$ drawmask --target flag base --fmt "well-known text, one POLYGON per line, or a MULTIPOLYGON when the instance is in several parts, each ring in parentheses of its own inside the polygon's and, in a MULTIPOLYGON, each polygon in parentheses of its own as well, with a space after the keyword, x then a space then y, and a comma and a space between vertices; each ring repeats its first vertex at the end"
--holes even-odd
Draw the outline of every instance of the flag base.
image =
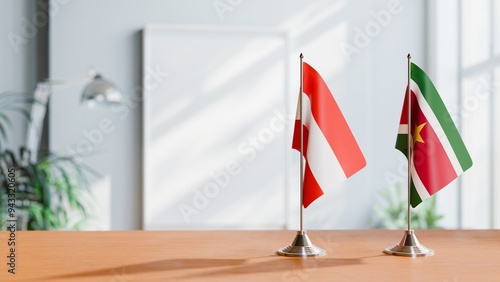
POLYGON ((397 244, 391 247, 387 248, 383 251, 386 254, 392 255, 413 257, 430 256, 434 255, 434 250, 427 248, 419 243, 418 239, 414 233, 414 230, 406 230, 399 244, 397 244))
POLYGON ((310 240, 305 230, 297 231, 297 235, 292 243, 286 247, 282 248, 277 251, 277 254, 283 256, 301 257, 314 256, 321 256, 326 254, 326 251, 314 245, 310 240))

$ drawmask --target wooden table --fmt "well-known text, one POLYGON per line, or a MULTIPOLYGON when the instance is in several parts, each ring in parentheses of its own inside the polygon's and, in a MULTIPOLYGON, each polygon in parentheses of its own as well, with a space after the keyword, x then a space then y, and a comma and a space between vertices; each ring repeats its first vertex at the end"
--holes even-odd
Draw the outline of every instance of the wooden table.
POLYGON ((404 231, 374 230, 358 230, 354 231, 308 231, 312 242, 326 249, 328 253, 324 257, 302 259, 276 256, 276 250, 292 242, 296 231, 128 231, 96 232, 44 231, 16 232, 16 275, 7 273, 10 249, 7 244, 10 232, 0 232, 0 281, 106 281, 110 282, 133 281, 350 281, 437 281, 441 282, 486 281, 500 281, 500 230, 417 230, 416 234, 422 244, 435 250, 436 254, 432 257, 410 258, 385 255, 381 250, 398 242, 404 231))

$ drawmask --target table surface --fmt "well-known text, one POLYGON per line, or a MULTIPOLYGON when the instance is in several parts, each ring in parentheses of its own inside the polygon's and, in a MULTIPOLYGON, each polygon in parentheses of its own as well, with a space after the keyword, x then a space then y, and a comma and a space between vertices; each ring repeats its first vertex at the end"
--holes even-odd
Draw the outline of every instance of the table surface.
POLYGON ((435 250, 435 256, 414 258, 385 255, 382 250, 399 242, 404 231, 392 230, 362 230, 308 231, 309 236, 315 244, 327 250, 326 256, 309 258, 296 258, 276 256, 276 250, 291 243, 296 231, 109 231, 91 232, 61 231, 19 231, 15 233, 16 274, 7 273, 10 250, 8 244, 10 232, 0 231, 0 281, 188 281, 368 281, 437 281, 441 282, 484 281, 500 281, 500 230, 420 230, 414 231, 422 244, 435 250))

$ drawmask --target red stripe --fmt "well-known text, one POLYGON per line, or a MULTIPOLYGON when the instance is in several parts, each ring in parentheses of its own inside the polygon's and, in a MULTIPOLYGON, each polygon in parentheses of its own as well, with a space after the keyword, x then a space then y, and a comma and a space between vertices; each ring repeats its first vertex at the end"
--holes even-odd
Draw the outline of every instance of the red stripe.
POLYGON ((315 120, 336 156, 345 173, 346 177, 349 177, 366 165, 365 159, 348 125, 330 91, 321 76, 310 66, 304 62, 303 65, 303 89, 305 94, 308 95, 311 103, 311 111, 315 120))
MULTIPOLYGON (((408 94, 407 96, 408 91, 408 87, 407 86, 405 93, 406 93, 404 99, 402 111, 400 120, 400 124, 403 125, 407 125, 408 123, 408 94)), ((415 92, 411 91, 412 95, 412 102, 411 100, 412 106, 415 105, 416 99, 414 99, 415 92)))
POLYGON ((426 118, 419 105, 415 102, 412 106, 415 119, 412 120, 412 132, 415 132, 415 127, 424 123, 426 124, 419 133, 425 143, 415 142, 413 153, 413 161, 415 169, 423 184, 426 188, 430 195, 432 195, 447 185, 452 181, 458 177, 448 156, 439 138, 426 118))
MULTIPOLYGON (((408 123, 408 94, 407 96, 408 86, 406 89, 402 112, 400 120, 400 124, 403 125, 407 125, 408 123)), ((417 101, 416 93, 412 90, 410 90, 412 95, 412 99, 411 103, 412 109, 412 118, 411 116, 412 121, 414 121, 416 117, 416 112, 415 110, 418 104, 418 99, 417 101)))
MULTIPOLYGON (((292 144, 292 148, 295 149, 300 152, 300 120, 295 120, 294 132, 293 135, 292 144)), ((308 129, 304 124, 303 129, 303 138, 304 156, 307 156, 307 151, 309 136, 309 131, 308 129)))
POLYGON ((318 198, 323 195, 323 192, 316 180, 308 164, 306 164, 304 176, 303 195, 303 202, 304 208, 307 208, 312 202, 318 198))
MULTIPOLYGON (((316 199, 324 194, 321 188, 317 182, 310 168, 306 157, 306 163, 303 182, 303 203, 305 209, 316 199)), ((295 123, 293 138, 292 143, 292 147, 300 152, 300 120, 296 120, 295 123)), ((304 124, 303 129, 303 138, 304 156, 308 156, 307 155, 309 135, 309 131, 308 129, 304 124)))

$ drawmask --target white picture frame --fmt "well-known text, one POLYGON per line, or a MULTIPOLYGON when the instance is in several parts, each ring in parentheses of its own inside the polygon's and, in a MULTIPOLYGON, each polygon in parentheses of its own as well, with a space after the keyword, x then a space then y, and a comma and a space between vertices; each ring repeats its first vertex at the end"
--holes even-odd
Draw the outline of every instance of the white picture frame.
POLYGON ((288 213, 288 167, 291 151, 291 129, 295 112, 290 116, 289 101, 292 97, 289 87, 289 46, 287 33, 281 30, 219 26, 147 25, 143 32, 143 98, 142 107, 143 226, 144 230, 166 229, 286 229, 288 213))

